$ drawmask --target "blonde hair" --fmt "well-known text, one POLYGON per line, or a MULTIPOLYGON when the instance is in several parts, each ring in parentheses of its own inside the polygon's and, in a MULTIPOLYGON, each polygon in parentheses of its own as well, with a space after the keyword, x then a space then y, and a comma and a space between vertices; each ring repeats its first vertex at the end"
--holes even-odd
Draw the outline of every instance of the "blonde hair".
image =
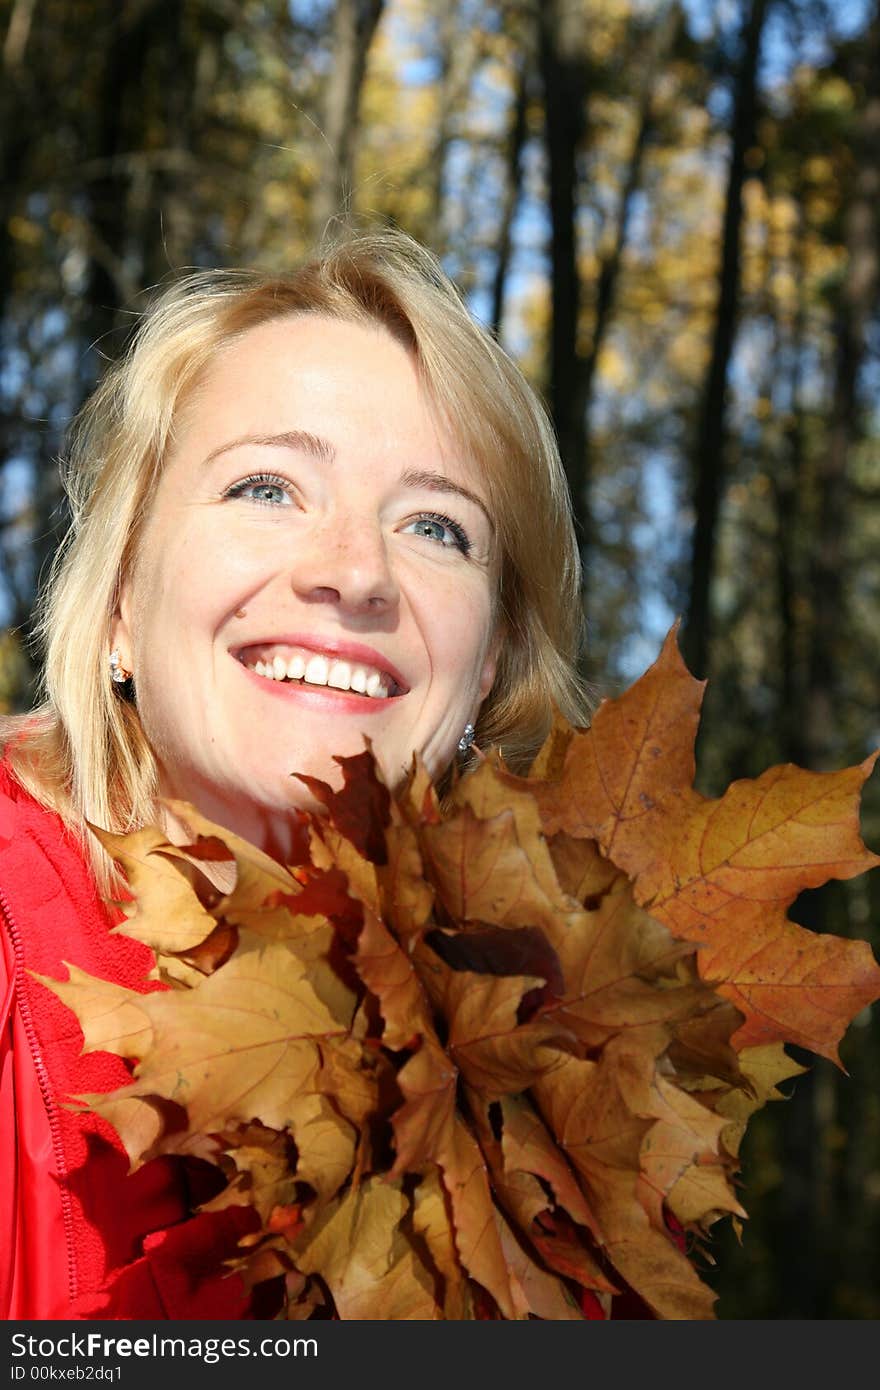
POLYGON ((103 883, 102 854, 85 830, 86 822, 123 832, 156 819, 156 765, 133 704, 108 679, 108 642, 121 576, 129 571, 180 407, 220 349, 258 324, 290 315, 317 313, 348 321, 383 325, 411 347, 434 405, 481 474, 497 537, 498 619, 503 628, 496 679, 478 718, 477 745, 500 746, 508 766, 524 771, 549 730, 554 705, 574 724, 586 723, 590 704, 577 672, 581 627, 580 570, 567 487, 552 430, 538 397, 490 334, 474 321, 433 255, 400 232, 349 234, 289 274, 273 277, 239 270, 187 274, 164 291, 147 311, 125 357, 108 371, 74 423, 65 478, 73 518, 40 601, 37 630, 45 648, 42 702, 31 714, 4 721, 7 757, 21 782, 93 845, 96 868, 103 883))

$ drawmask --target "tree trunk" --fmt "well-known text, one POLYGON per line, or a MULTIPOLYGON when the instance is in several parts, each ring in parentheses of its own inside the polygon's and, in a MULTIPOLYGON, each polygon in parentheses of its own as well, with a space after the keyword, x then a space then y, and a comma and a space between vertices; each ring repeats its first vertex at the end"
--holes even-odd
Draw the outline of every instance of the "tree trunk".
MULTIPOLYGON (((32 29, 36 0, 14 0, 0 56, 0 316, 4 312, 14 273, 14 254, 10 230, 10 220, 22 194, 21 177, 34 133, 33 123, 36 119, 37 91, 27 52, 32 29)), ((3 440, 2 454, 5 458, 7 441, 3 440)))
POLYGON ((865 105, 857 120, 854 150, 856 169, 844 221, 847 262, 837 309, 835 370, 829 442, 818 458, 818 525, 813 548, 812 641, 809 674, 808 737, 811 755, 820 765, 836 765, 842 751, 832 731, 841 723, 835 716, 839 673, 845 659, 848 473, 853 446, 863 435, 862 413, 858 396, 859 375, 866 351, 868 326, 880 303, 880 273, 878 267, 880 184, 880 5, 868 41, 854 64, 853 85, 865 91, 865 105))
POLYGON ((583 389, 587 416, 590 409, 597 365, 612 318, 619 275, 626 246, 630 213, 633 200, 640 186, 644 158, 654 123, 655 79, 665 71, 669 55, 683 22, 680 6, 674 2, 667 5, 665 13, 658 22, 649 50, 645 72, 639 85, 640 94, 636 119, 636 132, 626 172, 620 189, 613 242, 602 258, 597 282, 593 332, 583 371, 583 389))
POLYGON ((128 295, 124 269, 128 247, 128 202, 130 171, 127 155, 140 144, 140 116, 146 105, 144 80, 150 37, 157 29, 157 4, 143 5, 134 0, 122 4, 110 3, 107 21, 108 33, 102 75, 88 152, 98 171, 90 184, 89 269, 85 299, 87 312, 83 328, 92 351, 83 355, 83 393, 89 390, 104 358, 119 344, 105 341, 119 326, 119 312, 128 295))
MULTIPOLYGON (((878 4, 867 43, 860 45, 851 76, 853 88, 865 92, 864 106, 856 119, 853 146, 855 168, 844 219, 847 262, 837 306, 836 348, 829 438, 817 457, 815 521, 809 540, 811 563, 809 647, 803 737, 808 765, 821 769, 837 768, 859 754, 845 745, 841 673, 849 654, 847 543, 850 499, 848 477, 854 447, 864 435, 859 385, 868 342, 868 330, 880 304, 880 268, 878 264, 880 184, 880 8, 878 4)), ((855 1114, 847 1130, 853 1139, 853 1123, 860 1123, 856 1077, 847 1077, 843 1086, 829 1065, 819 1063, 798 1083, 784 1130, 784 1170, 801 1174, 797 1183, 785 1188, 784 1237, 789 1248, 809 1248, 811 1259, 800 1262, 786 1291, 784 1316, 845 1316, 834 1304, 835 1296, 854 1281, 851 1252, 858 1256, 862 1224, 853 1224, 851 1213, 856 1200, 864 1201, 864 1192, 852 1193, 836 1136, 839 1110, 848 1102, 855 1114)), ((846 934, 849 928, 845 888, 830 882, 797 904, 793 916, 811 929, 846 934)))
POLYGON ((588 80, 585 37, 586 9, 578 0, 546 0, 538 6, 539 52, 544 91, 546 148, 548 157, 551 252, 550 409, 571 494, 578 539, 583 550, 592 543, 588 479, 586 475, 586 430, 583 356, 578 351, 578 331, 582 294, 577 248, 576 219, 579 156, 585 135, 588 80))
POLYGON ((482 52, 483 42, 482 32, 467 19, 463 24, 459 22, 459 5, 441 0, 440 41, 440 76, 438 86, 438 107, 434 122, 436 132, 426 172, 426 181, 430 190, 429 199, 430 213, 429 234, 433 249, 440 255, 446 249, 447 237, 443 216, 444 200, 444 175, 449 147, 454 134, 455 118, 469 89, 482 52))
POLYGON ((325 95, 323 140, 324 164, 314 196, 312 215, 313 234, 319 239, 334 217, 346 222, 351 215, 360 102, 369 51, 384 9, 384 0, 336 0, 333 19, 331 65, 325 95))
POLYGON ((803 198, 801 189, 792 271, 797 288, 797 303, 789 345, 788 421, 785 431, 785 455, 771 472, 776 528, 776 558, 777 600, 780 624, 778 738, 781 757, 802 766, 807 762, 804 664, 802 643, 804 583, 800 554, 802 546, 801 527, 806 478, 802 376, 803 357, 807 349, 807 278, 803 198))
POLYGON ((508 274, 512 248, 512 227, 520 197, 522 178, 522 157, 527 128, 529 73, 529 58, 521 53, 507 144, 507 172, 497 240, 498 252, 493 280, 491 322, 494 335, 500 337, 504 313, 508 274))
POLYGON ((694 675, 705 676, 708 667, 711 635, 711 589, 715 566, 716 534, 723 484, 728 372, 735 336, 740 284, 742 193, 746 167, 746 156, 755 139, 757 69, 762 33, 771 0, 752 0, 743 23, 740 58, 735 87, 731 153, 724 215, 718 299, 710 363, 704 388, 693 458, 694 498, 694 523, 688 609, 682 644, 686 661, 694 675))
MULTIPOLYGON (((88 244, 88 268, 82 315, 76 327, 82 346, 78 354, 77 390, 81 400, 89 393, 107 358, 115 356, 122 343, 113 336, 121 329, 120 311, 127 296, 123 285, 127 246, 128 151, 140 137, 132 129, 131 114, 136 113, 135 126, 144 106, 143 84, 149 36, 157 31, 155 5, 112 1, 105 17, 108 37, 93 122, 88 130, 87 158, 99 170, 86 189, 89 205, 88 244)), ((57 468, 45 466, 38 469, 35 502, 37 518, 34 552, 37 572, 43 572, 67 526, 67 517, 57 468)))

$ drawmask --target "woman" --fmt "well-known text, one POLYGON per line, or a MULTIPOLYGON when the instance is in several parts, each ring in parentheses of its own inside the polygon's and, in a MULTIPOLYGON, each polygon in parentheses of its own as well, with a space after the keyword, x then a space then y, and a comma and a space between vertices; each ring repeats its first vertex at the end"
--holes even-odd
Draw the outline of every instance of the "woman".
MULTIPOLYGON (((401 235, 348 238, 285 278, 223 273, 191 276, 168 290, 147 315, 128 355, 106 378, 81 413, 67 476, 74 520, 43 600, 41 630, 46 646, 45 701, 30 715, 6 721, 0 800, 0 914, 4 952, 0 1117, 2 1160, 0 1304, 7 1319, 77 1316, 110 1272, 198 1201, 192 1169, 154 1162, 129 1179, 118 1140, 101 1120, 63 1107, 65 1098, 125 1083, 123 1062, 100 1052, 80 1057, 81 1037, 69 1014, 34 975, 64 978, 64 962, 143 990, 151 958, 143 946, 116 934, 102 901, 114 887, 112 867, 88 825, 124 831, 166 819, 160 798, 178 797, 282 859, 290 842, 293 808, 315 809, 296 772, 334 780, 334 755, 360 752, 367 736, 387 780, 400 780, 417 751, 439 782, 472 745, 499 744, 512 767, 525 767, 547 731, 554 703, 574 723, 584 723, 588 705, 574 669, 579 635, 578 562, 564 477, 543 409, 515 367, 468 314, 432 256, 401 235)), ((243 1315, 247 1301, 234 1279, 189 1286, 154 1260, 142 1316, 223 1317, 243 1315)), ((238 1233, 232 1216, 205 1229, 206 1252, 238 1233)))

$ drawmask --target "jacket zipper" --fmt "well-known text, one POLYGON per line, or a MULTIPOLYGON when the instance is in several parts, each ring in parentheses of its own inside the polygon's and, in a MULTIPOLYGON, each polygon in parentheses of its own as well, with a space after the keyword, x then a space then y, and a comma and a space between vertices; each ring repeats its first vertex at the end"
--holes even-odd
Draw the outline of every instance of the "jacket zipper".
POLYGON ((6 921, 13 946, 16 970, 15 993, 48 1119, 59 1180, 59 1189, 67 1248, 68 1281, 69 1297, 72 1302, 77 1294, 77 1277, 74 1253, 74 1222, 71 1197, 67 1186, 68 1173, 60 1127, 59 1113, 46 1066, 40 1050, 39 1041, 28 998, 21 985, 25 971, 24 952, 21 936, 16 925, 5 893, 0 886, 0 911, 6 921))

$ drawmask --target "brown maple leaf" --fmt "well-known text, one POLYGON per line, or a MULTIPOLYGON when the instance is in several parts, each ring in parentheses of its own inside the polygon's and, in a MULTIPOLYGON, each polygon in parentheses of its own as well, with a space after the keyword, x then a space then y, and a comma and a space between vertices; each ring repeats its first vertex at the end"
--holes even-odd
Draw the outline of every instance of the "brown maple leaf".
POLYGON ((534 787, 545 832, 595 840, 605 855, 632 879, 637 901, 677 937, 698 944, 700 973, 739 1008, 745 1019, 734 1041, 737 1048, 788 1040, 838 1062, 837 1044, 853 1014, 880 997, 880 972, 867 943, 819 936, 788 920, 787 910, 801 890, 858 874, 880 863, 880 858, 866 849, 858 835, 858 796, 876 758, 838 773, 814 773, 790 766, 772 768, 755 780, 734 783, 720 800, 708 800, 693 789, 694 745, 702 689, 682 664, 672 631, 656 664, 621 698, 603 702, 588 732, 572 732, 559 779, 534 787))

